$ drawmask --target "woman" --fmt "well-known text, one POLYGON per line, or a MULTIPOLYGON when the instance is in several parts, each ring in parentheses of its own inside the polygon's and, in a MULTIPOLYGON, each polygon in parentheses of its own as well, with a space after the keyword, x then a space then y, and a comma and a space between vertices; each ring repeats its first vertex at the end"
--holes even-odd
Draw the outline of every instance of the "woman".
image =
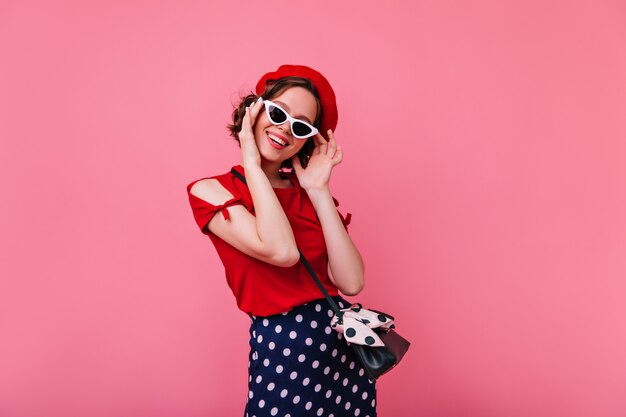
POLYGON ((332 309, 299 259, 298 248, 309 262, 326 290, 342 309, 351 305, 339 294, 356 295, 364 288, 363 264, 360 254, 347 233, 350 216, 343 218, 336 209, 338 202, 330 194, 329 183, 332 169, 342 161, 343 153, 333 134, 337 121, 337 110, 334 92, 326 79, 314 69, 298 65, 284 65, 265 75, 256 84, 256 94, 246 96, 233 113, 233 124, 228 125, 232 136, 240 143, 243 163, 232 168, 245 177, 247 185, 232 172, 196 180, 186 186, 195 219, 202 232, 210 237, 225 267, 226 278, 240 309, 251 317, 248 392, 244 417, 281 416, 376 416, 376 382, 369 378, 341 334, 331 328, 332 309), (282 168, 294 168, 286 173, 282 168))

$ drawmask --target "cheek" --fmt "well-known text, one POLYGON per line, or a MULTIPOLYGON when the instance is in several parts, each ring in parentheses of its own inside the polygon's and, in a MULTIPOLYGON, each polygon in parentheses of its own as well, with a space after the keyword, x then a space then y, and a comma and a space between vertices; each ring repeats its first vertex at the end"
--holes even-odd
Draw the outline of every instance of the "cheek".
POLYGON ((298 153, 299 152, 303 149, 306 142, 306 140, 300 140, 296 139, 296 141, 294 145, 294 153, 298 153))

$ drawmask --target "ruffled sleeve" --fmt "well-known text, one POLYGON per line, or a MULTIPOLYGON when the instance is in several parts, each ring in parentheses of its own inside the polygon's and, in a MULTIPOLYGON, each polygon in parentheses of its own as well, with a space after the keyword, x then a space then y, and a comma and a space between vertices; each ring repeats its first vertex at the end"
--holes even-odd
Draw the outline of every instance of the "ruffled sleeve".
POLYGON ((198 180, 191 183, 187 186, 187 190, 189 201, 195 221, 203 234, 209 234, 210 232, 206 226, 213 217, 220 211, 225 220, 229 220, 230 216, 228 211, 228 207, 233 205, 244 204, 240 197, 236 196, 219 205, 214 205, 192 194, 190 190, 195 182, 200 181, 198 180))
MULTIPOLYGON (((347 226, 349 225, 351 221, 352 213, 346 213, 348 214, 344 217, 338 209, 338 212, 343 224, 347 231, 347 226)), ((332 197, 336 208, 337 207, 339 206, 339 203, 335 197, 332 197)))

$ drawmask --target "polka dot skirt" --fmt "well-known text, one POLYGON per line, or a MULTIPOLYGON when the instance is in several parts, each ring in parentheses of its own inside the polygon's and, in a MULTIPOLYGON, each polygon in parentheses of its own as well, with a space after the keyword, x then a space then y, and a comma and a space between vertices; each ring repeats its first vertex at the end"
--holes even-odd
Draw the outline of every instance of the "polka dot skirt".
MULTIPOLYGON (((248 394, 244 417, 263 417, 267 416, 290 417, 310 416, 339 417, 349 416, 376 417, 376 381, 369 378, 356 357, 352 347, 347 345, 342 335, 328 326, 333 314, 325 297, 296 307, 288 312, 265 317, 251 315, 248 394)), ((333 297, 341 309, 351 304, 340 295, 333 297)))

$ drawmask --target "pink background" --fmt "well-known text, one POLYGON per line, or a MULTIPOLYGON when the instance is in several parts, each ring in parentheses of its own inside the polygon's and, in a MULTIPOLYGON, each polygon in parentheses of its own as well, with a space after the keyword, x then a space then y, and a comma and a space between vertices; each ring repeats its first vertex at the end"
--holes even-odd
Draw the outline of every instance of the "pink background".
POLYGON ((0 260, 0 411, 2 417, 147 416, 241 416, 247 393, 248 317, 237 309, 211 241, 196 228, 184 188, 191 180, 224 172, 239 161, 239 150, 224 128, 239 94, 249 92, 262 74, 284 63, 308 64, 325 74, 336 90, 340 114, 336 135, 346 155, 333 174, 331 188, 343 211, 354 213, 350 233, 366 261, 366 288, 353 300, 396 315, 398 330, 414 343, 404 362, 378 382, 380 416, 608 417, 626 415, 626 283, 626 44, 625 3, 617 1, 405 1, 401 2, 345 1, 267 1, 246 3, 221 1, 0 2, 0 184, 3 189, 0 260))

